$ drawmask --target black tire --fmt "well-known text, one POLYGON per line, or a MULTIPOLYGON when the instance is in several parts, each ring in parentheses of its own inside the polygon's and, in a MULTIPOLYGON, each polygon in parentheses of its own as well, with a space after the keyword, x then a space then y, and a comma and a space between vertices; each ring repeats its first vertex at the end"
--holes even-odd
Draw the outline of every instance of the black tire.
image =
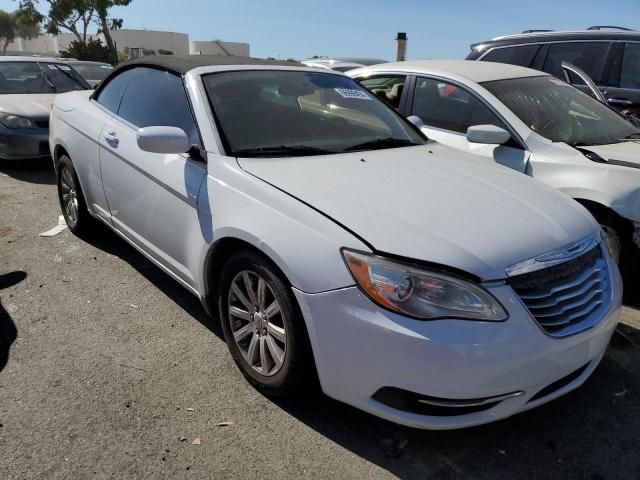
POLYGON ((89 233, 94 225, 93 219, 87 209, 85 199, 73 164, 70 158, 63 154, 59 159, 57 165, 57 182, 58 196, 62 213, 71 232, 78 236, 82 236, 89 233), (76 208, 75 220, 73 214, 66 209, 64 197, 69 193, 66 187, 73 187, 76 204, 76 208), (65 178, 73 180, 73 185, 67 185, 69 182, 65 178))
POLYGON ((245 250, 234 254, 225 264, 222 270, 217 298, 224 337, 233 359, 247 380, 266 395, 274 397, 289 397, 303 393, 315 383, 316 374, 306 327, 297 303, 287 280, 267 258, 250 250, 245 250), (249 364, 234 337, 232 322, 236 323, 240 320, 229 315, 230 298, 235 298, 235 294, 231 297, 232 282, 243 272, 251 272, 264 280, 270 289, 269 294, 273 296, 280 306, 280 317, 277 321, 284 327, 286 333, 284 345, 284 360, 276 373, 268 376, 260 373, 249 364))
POLYGON ((631 228, 625 221, 606 209, 594 209, 591 212, 603 229, 603 239, 607 247, 607 240, 604 236, 609 235, 613 238, 613 242, 618 246, 619 250, 618 258, 616 262, 623 276, 627 277, 636 270, 636 263, 638 260, 638 250, 632 239, 633 233, 631 228))

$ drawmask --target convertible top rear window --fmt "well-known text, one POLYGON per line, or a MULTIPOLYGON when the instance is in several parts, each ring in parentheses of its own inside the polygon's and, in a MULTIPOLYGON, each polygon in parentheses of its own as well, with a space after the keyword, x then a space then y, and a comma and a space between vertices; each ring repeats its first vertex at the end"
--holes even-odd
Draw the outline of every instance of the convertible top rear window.
POLYGON ((322 154, 395 147, 423 144, 426 140, 414 127, 352 79, 336 74, 285 70, 252 70, 215 73, 204 76, 204 84, 229 154, 236 156, 285 156, 322 154))

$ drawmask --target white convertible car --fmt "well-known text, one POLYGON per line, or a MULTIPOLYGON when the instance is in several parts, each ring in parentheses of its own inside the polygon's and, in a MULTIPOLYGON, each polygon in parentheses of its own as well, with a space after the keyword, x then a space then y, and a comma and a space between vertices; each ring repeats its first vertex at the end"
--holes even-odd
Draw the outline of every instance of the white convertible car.
POLYGON ((112 229, 200 299, 206 309, 220 319, 230 353, 248 380, 270 395, 297 393, 318 380, 325 394, 392 421, 421 428, 457 428, 498 420, 556 398, 581 385, 600 363, 617 322, 622 303, 619 272, 600 241, 600 228, 584 208, 556 191, 508 169, 484 164, 478 158, 429 141, 411 124, 353 80, 336 72, 237 57, 144 57, 116 69, 91 96, 77 92, 57 97, 52 114, 50 145, 53 153, 61 205, 69 228, 78 235, 94 226, 93 218, 112 229))
POLYGON ((630 273, 638 268, 640 240, 640 131, 615 111, 571 85, 540 71, 500 63, 465 61, 413 61, 378 65, 349 71, 348 75, 354 78, 417 123, 428 137, 462 151, 477 154, 479 159, 501 164, 540 180, 572 197, 586 207, 602 225, 612 258, 630 273))

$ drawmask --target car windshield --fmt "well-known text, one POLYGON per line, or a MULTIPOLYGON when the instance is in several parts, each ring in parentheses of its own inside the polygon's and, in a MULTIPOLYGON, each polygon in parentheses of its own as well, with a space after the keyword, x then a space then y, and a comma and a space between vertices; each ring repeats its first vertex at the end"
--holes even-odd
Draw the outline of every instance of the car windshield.
POLYGON ((79 63, 73 63, 73 67, 84 79, 91 80, 97 80, 102 81, 112 72, 113 68, 111 65, 104 64, 104 65, 99 64, 79 63))
POLYGON ((224 141, 229 154, 236 156, 271 157, 313 155, 409 146, 424 144, 427 140, 419 131, 382 102, 350 78, 335 74, 312 72, 280 70, 251 70, 208 74, 204 76, 204 83, 224 141))
POLYGON ((562 142, 575 146, 619 143, 622 139, 632 137, 640 131, 613 110, 576 88, 558 79, 548 76, 531 77, 487 82, 481 84, 500 100, 532 130, 554 142, 562 142))
POLYGON ((80 76, 76 71, 66 64, 51 62, 24 62, 0 62, 0 94, 34 94, 57 93, 89 89, 89 85, 80 76))

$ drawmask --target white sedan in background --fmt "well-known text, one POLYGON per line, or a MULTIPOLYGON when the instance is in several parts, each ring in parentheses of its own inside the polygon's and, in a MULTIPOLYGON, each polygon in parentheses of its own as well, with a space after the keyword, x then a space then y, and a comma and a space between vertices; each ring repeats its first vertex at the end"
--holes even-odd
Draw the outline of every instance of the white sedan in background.
POLYGON ((501 164, 540 180, 572 197, 586 207, 597 219, 605 232, 610 254, 622 269, 630 273, 638 267, 640 240, 640 131, 615 111, 574 87, 543 72, 506 64, 468 61, 411 61, 377 65, 349 71, 349 75, 415 122, 429 138, 462 151, 478 155, 478 160, 501 164))
POLYGON ((118 67, 91 96, 75 93, 57 97, 52 115, 50 137, 62 210, 70 229, 79 234, 93 227, 92 219, 99 219, 200 299, 207 310, 219 317, 231 356, 249 381, 269 395, 298 394, 317 379, 327 395, 393 421, 422 428, 456 428, 494 421, 552 400, 582 384, 600 363, 617 322, 621 306, 621 284, 618 271, 601 244, 599 226, 580 205, 532 179, 428 140, 411 124, 353 80, 335 72, 246 58, 196 56, 144 58, 118 67))
POLYGON ((41 57, 13 56, 0 56, 0 161, 31 159, 50 156, 48 139, 49 135, 49 113, 55 97, 59 93, 80 90, 91 90, 90 86, 73 68, 57 59, 41 57))

